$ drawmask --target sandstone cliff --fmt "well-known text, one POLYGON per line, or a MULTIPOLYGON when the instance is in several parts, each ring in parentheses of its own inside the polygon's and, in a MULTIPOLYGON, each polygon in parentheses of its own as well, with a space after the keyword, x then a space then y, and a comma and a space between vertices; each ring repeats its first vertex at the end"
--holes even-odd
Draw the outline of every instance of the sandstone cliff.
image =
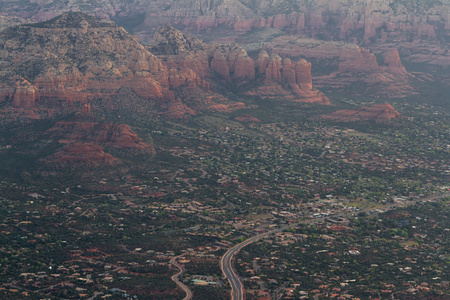
POLYGON ((191 69, 202 79, 211 76, 211 72, 216 73, 223 79, 227 80, 236 79, 252 80, 255 76, 254 63, 243 48, 236 44, 211 44, 205 43, 192 35, 184 34, 170 26, 162 26, 156 33, 150 47, 150 51, 165 58, 166 63, 172 66, 180 66, 191 69))
MULTIPOLYGON (((427 0, 406 1, 398 0, 299 0, 295 1, 281 0, 254 1, 246 0, 223 0, 219 1, 203 0, 156 0, 152 1, 132 0, 128 1, 118 0, 101 0, 71 1, 41 0, 32 1, 11 0, 3 2, 1 15, 8 16, 30 17, 37 21, 48 20, 64 12, 73 11, 84 11, 102 18, 108 18, 124 25, 144 42, 150 42, 154 32, 162 25, 172 25, 185 31, 207 33, 217 31, 222 36, 235 37, 240 34, 260 28, 270 28, 283 31, 289 34, 304 35, 325 40, 342 40, 359 43, 374 43, 378 44, 393 43, 390 48, 404 47, 412 51, 419 46, 422 51, 427 51, 428 58, 427 63, 450 66, 448 54, 448 43, 450 36, 450 22, 449 18, 450 0, 431 1, 427 0), (432 41, 439 51, 428 51, 427 47, 432 41)), ((407 58, 419 62, 427 56, 419 55, 419 57, 412 56, 407 58)))
POLYGON ((321 92, 312 88, 311 64, 302 58, 294 64, 289 58, 282 59, 278 54, 274 53, 269 56, 266 51, 262 51, 259 55, 258 59, 256 63, 259 74, 264 77, 264 84, 248 92, 249 95, 257 95, 264 98, 271 98, 275 99, 284 98, 293 101, 326 104, 330 103, 328 98, 321 92), (289 90, 284 87, 285 83, 289 86, 289 90))
MULTIPOLYGON (((296 101, 328 104, 329 100, 324 94, 312 88, 311 64, 304 59, 294 63, 287 59, 283 59, 274 52, 270 57, 266 51, 262 51, 255 63, 248 55, 245 50, 235 43, 225 44, 212 44, 204 43, 192 36, 183 33, 169 26, 163 26, 157 32, 149 50, 158 55, 170 69, 188 68, 198 75, 197 84, 203 83, 207 79, 211 80, 217 75, 223 80, 231 82, 238 86, 245 82, 251 82, 258 86, 246 92, 245 94, 296 101), (264 84, 260 84, 256 77, 264 79, 264 84), (285 89, 282 85, 287 85, 285 89)), ((210 108, 223 110, 223 105, 211 105, 210 108)))
POLYGON ((264 45, 266 50, 276 52, 287 57, 298 58, 305 58, 314 60, 313 73, 316 85, 319 87, 325 87, 333 89, 337 91, 345 91, 356 94, 369 94, 374 96, 397 97, 402 97, 415 93, 414 87, 409 83, 414 76, 408 73, 402 64, 397 49, 387 49, 378 52, 379 59, 370 50, 357 46, 356 44, 344 42, 329 42, 293 36, 281 36, 264 45), (361 89, 351 88, 356 85, 361 86, 361 89))
POLYGON ((254 76, 253 62, 246 54, 244 50, 236 45, 221 46, 216 45, 205 55, 196 53, 195 43, 188 41, 178 41, 183 35, 177 31, 171 31, 176 35, 174 39, 157 40, 160 47, 156 52, 171 49, 173 56, 183 58, 162 61, 148 50, 126 31, 110 22, 79 13, 68 13, 45 22, 8 28, 0 34, 0 62, 3 67, 0 71, 0 103, 8 99, 14 107, 31 109, 37 107, 61 107, 61 102, 66 106, 82 109, 96 99, 108 99, 116 95, 121 88, 128 88, 140 97, 154 103, 154 107, 164 111, 170 116, 179 118, 197 113, 183 101, 202 91, 208 92, 209 88, 206 73, 213 71, 221 74, 225 79, 250 78, 254 76), (179 97, 177 92, 180 88, 185 90, 183 99, 179 97), (185 49, 177 49, 176 46, 190 45, 185 49), (177 45, 169 43, 177 40, 177 45))
POLYGON ((92 13, 99 17, 113 19, 118 22, 131 23, 130 28, 140 36, 151 39, 151 33, 164 24, 176 25, 194 31, 216 28, 220 26, 239 31, 248 31, 256 28, 267 27, 281 29, 291 33, 305 33, 312 37, 323 36, 329 39, 339 39, 364 41, 409 39, 449 37, 449 0, 436 1, 420 0, 416 1, 382 0, 300 0, 296 1, 270 0, 266 1, 234 0, 213 1, 209 0, 161 0, 153 1, 89 0, 81 2, 63 2, 54 0, 44 1, 29 1, 9 0, 2 5, 2 13, 23 17, 31 17, 38 21, 48 20, 64 12, 73 11, 83 11, 92 13))
POLYGON ((2 92, 4 99, 6 94, 13 98, 13 106, 33 108, 39 100, 62 101, 69 105, 76 102, 85 103, 90 99, 101 96, 106 97, 115 93, 119 87, 131 87, 138 96, 149 99, 164 99, 169 88, 168 71, 158 59, 144 48, 136 39, 114 24, 79 13, 70 13, 58 17, 47 22, 8 28, 0 33, 0 54, 2 66, 0 76, 7 85, 3 84, 2 92))

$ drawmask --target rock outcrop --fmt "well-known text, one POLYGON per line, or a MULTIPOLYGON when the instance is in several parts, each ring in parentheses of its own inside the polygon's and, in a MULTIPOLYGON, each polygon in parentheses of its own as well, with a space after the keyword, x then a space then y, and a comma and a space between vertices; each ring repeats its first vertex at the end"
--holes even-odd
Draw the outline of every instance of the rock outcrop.
POLYGON ((125 26, 143 41, 147 43, 151 41, 154 33, 161 25, 171 25, 181 29, 185 32, 201 32, 211 36, 211 31, 221 33, 216 36, 231 38, 256 29, 267 28, 283 31, 288 34, 303 35, 330 41, 342 40, 359 44, 379 44, 394 43, 390 48, 402 47, 416 52, 407 58, 420 63, 424 58, 430 64, 450 66, 448 50, 448 40, 450 36, 449 1, 436 1, 422 0, 412 1, 390 0, 345 0, 249 1, 229 0, 221 1, 199 0, 160 0, 148 1, 132 0, 128 1, 116 0, 100 0, 72 1, 40 0, 32 1, 11 0, 2 2, 1 16, 15 16, 42 21, 48 20, 62 13, 72 11, 83 11, 104 18, 108 18, 125 26), (438 51, 429 50, 430 41, 438 51))
POLYGON ((114 158, 111 154, 105 153, 102 147, 92 143, 88 143, 77 142, 70 144, 66 145, 63 149, 48 157, 44 160, 47 165, 58 167, 79 167, 88 166, 90 167, 97 166, 114 165, 120 162, 117 158, 114 158))
POLYGON ((396 97, 403 97, 415 93, 414 87, 409 83, 414 76, 408 73, 402 64, 397 49, 388 49, 378 52, 380 58, 378 63, 376 55, 369 50, 358 46, 356 44, 344 42, 329 42, 292 36, 283 36, 274 39, 270 42, 266 44, 265 48, 269 51, 277 52, 281 55, 293 58, 298 58, 305 57, 316 62, 312 67, 315 84, 319 87, 325 87, 333 89, 339 92, 347 92, 355 94, 369 94, 373 96, 396 97), (354 86, 361 86, 361 89, 355 89, 354 86))
POLYGON ((258 87, 248 92, 249 95, 255 95, 266 98, 271 98, 275 99, 284 98, 293 101, 326 104, 330 103, 328 98, 321 92, 312 88, 311 64, 304 59, 300 59, 298 62, 294 63, 288 58, 282 59, 278 54, 273 53, 269 56, 266 51, 262 51, 258 57, 256 64, 260 76, 264 76, 264 85, 258 87), (284 82, 288 85, 289 89, 284 88, 284 82))
POLYGON ((57 122, 55 126, 48 130, 51 137, 58 139, 59 142, 65 144, 72 144, 78 142, 88 142, 105 147, 111 147, 121 149, 136 150, 150 153, 153 152, 153 146, 143 142, 129 126, 125 124, 102 123, 90 122, 57 122))
MULTIPOLYGON (((224 45, 208 45, 207 52, 203 51, 203 42, 191 36, 184 35, 180 32, 169 27, 162 28, 159 35, 155 36, 154 51, 161 54, 161 60, 149 51, 123 29, 110 22, 79 13, 67 13, 46 22, 8 28, 0 34, 0 61, 3 67, 0 71, 0 76, 3 80, 0 86, 0 102, 9 99, 14 107, 31 109, 62 102, 66 106, 77 107, 82 110, 95 99, 110 99, 122 88, 128 88, 138 96, 152 102, 168 116, 182 117, 195 114, 195 110, 183 102, 196 94, 209 91, 209 84, 206 79, 214 73, 219 74, 224 80, 241 79, 254 79, 254 64, 243 49, 236 44, 224 45), (177 96, 177 89, 184 89, 183 99, 177 96)), ((199 107, 207 109, 207 105, 198 105, 195 109, 199 107)))
POLYGON ((4 82, 9 83, 14 106, 30 108, 34 107, 39 100, 49 100, 62 101, 70 105, 76 102, 84 103, 95 97, 106 97, 114 94, 119 87, 130 87, 142 98, 157 100, 165 99, 165 93, 170 87, 168 77, 168 72, 159 59, 145 49, 136 39, 114 24, 79 13, 68 13, 46 22, 9 28, 0 33, 0 54, 2 66, 0 77, 5 79, 4 82))
POLYGON ((239 116, 238 116, 234 118, 236 120, 242 123, 257 123, 262 122, 259 119, 249 114, 244 114, 239 116))
POLYGON ((125 124, 102 123, 92 122, 57 122, 54 126, 43 133, 43 138, 56 141, 64 147, 61 150, 41 160, 46 164, 57 167, 70 167, 91 166, 95 167, 119 164, 121 160, 106 152, 114 151, 119 154, 123 152, 146 156, 153 155, 155 151, 153 145, 143 142, 129 126, 125 124))
POLYGON ((244 49, 238 45, 233 43, 229 44, 208 44, 203 42, 192 35, 184 34, 170 26, 162 26, 155 35, 150 48, 151 52, 166 58, 172 66, 184 67, 194 71, 202 80, 211 75, 207 73, 214 72, 227 81, 234 79, 252 80, 255 75, 255 69, 253 60, 249 57, 244 49))
POLYGON ((218 46, 213 51, 213 57, 210 64, 211 70, 217 72, 220 76, 226 80, 235 79, 239 79, 250 80, 254 79, 255 73, 255 68, 253 60, 248 56, 244 49, 235 44, 230 44, 218 46))
POLYGON ((336 122, 359 122, 374 121, 378 123, 388 122, 393 119, 401 117, 400 115, 395 109, 392 105, 386 104, 378 104, 368 107, 363 107, 357 110, 340 110, 330 114, 323 116, 322 115, 322 119, 328 120, 336 122))
POLYGON ((12 103, 14 107, 28 108, 32 108, 35 107, 36 92, 36 88, 32 85, 26 80, 25 79, 21 79, 16 81, 16 85, 13 94, 13 101, 12 103))
MULTIPOLYGON (((283 60, 278 54, 273 53, 269 56, 266 51, 261 51, 256 63, 249 57, 244 49, 235 43, 221 45, 204 43, 192 36, 184 34, 169 26, 163 26, 156 34, 150 48, 151 51, 158 54, 169 68, 176 70, 187 68, 195 73, 199 77, 196 84, 202 84, 207 79, 212 80, 216 74, 225 81, 232 81, 237 85, 254 80, 256 75, 264 77, 264 84, 248 92, 247 94, 275 98, 282 98, 297 101, 328 104, 329 100, 320 92, 312 89, 311 64, 304 60, 293 63, 288 59, 283 60), (285 83, 289 84, 289 90, 280 86, 285 83)), ((217 105, 213 104, 209 106, 213 110, 228 111, 223 104, 217 105)), ((229 107, 236 107, 235 104, 229 107)))

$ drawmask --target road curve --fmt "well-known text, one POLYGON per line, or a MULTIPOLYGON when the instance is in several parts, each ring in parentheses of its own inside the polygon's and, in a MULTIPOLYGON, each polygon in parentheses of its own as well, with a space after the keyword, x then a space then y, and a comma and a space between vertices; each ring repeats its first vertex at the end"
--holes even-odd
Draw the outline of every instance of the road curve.
MULTIPOLYGON (((311 219, 304 220, 297 223, 298 224, 285 225, 276 229, 260 234, 248 239, 241 243, 231 248, 223 255, 220 263, 222 272, 226 277, 230 283, 232 290, 231 292, 232 300, 244 300, 245 290, 240 278, 236 273, 233 268, 232 262, 233 258, 241 249, 250 244, 262 238, 266 237, 275 233, 280 232, 287 228, 294 228, 301 224, 313 224, 318 221, 322 221, 326 219, 326 216, 321 218, 311 219)), ((450 196, 450 193, 445 193, 441 195, 437 195, 425 198, 420 200, 428 201, 434 200, 450 196)), ((339 213, 334 216, 346 216, 351 215, 348 213, 339 213)), ((417 201, 410 201, 404 204, 409 205, 417 201)), ((364 209, 359 212, 366 212, 370 211, 370 209, 364 209)), ((401 206, 398 204, 394 204, 390 206, 392 207, 401 206)))
POLYGON ((281 229, 276 229, 271 231, 258 235, 248 239, 241 243, 228 250, 222 257, 221 262, 221 270, 228 280, 230 284, 232 289, 231 293, 232 297, 232 300, 244 300, 245 290, 240 278, 236 273, 233 268, 232 262, 233 258, 241 249, 250 244, 258 240, 274 233, 283 230, 281 229))
POLYGON ((190 289, 184 284, 181 282, 180 282, 178 278, 185 272, 184 268, 180 265, 178 264, 176 260, 179 257, 175 257, 170 260, 170 264, 176 266, 179 270, 179 272, 171 277, 174 282, 182 289, 183 289, 186 294, 186 296, 182 299, 185 300, 190 300, 192 297, 192 293, 190 289))

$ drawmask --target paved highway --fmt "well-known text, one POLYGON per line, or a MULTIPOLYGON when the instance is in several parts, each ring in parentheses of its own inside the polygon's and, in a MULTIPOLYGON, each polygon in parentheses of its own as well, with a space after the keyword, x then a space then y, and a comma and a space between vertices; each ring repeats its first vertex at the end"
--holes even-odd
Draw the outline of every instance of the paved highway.
MULTIPOLYGON (((279 228, 260 234, 248 239, 241 243, 228 250, 223 256, 221 260, 221 268, 223 273, 226 277, 230 283, 232 289, 231 293, 232 297, 232 300, 244 300, 245 290, 240 278, 233 268, 232 261, 234 257, 241 249, 250 244, 260 239, 278 232, 280 232, 287 228, 294 228, 301 224, 313 224, 319 221, 323 221, 329 217, 321 217, 319 218, 303 220, 296 224, 289 225, 285 225, 279 228)), ((445 193, 442 195, 434 196, 422 199, 422 200, 427 201, 439 199, 445 197, 450 196, 450 193, 445 193)), ((340 216, 348 217, 352 213, 339 213, 334 215, 334 217, 342 217, 340 216)), ((402 204, 404 205, 409 205, 414 203, 417 201, 409 201, 407 202, 402 204)), ((368 212, 372 209, 363 209, 358 212, 368 212)), ((392 204, 391 208, 402 205, 397 203, 398 204, 392 204)))
POLYGON ((182 289, 184 290, 186 294, 185 298, 182 299, 184 300, 188 300, 192 298, 192 293, 190 289, 185 285, 181 282, 180 282, 178 278, 183 274, 185 270, 184 269, 181 265, 178 264, 176 260, 179 257, 175 257, 170 260, 170 264, 171 264, 177 267, 180 271, 176 274, 172 276, 172 280, 182 289))
POLYGON ((223 256, 221 260, 221 268, 223 273, 227 278, 230 283, 232 290, 231 294, 232 296, 232 300, 244 300, 245 291, 244 287, 239 277, 236 273, 233 268, 232 262, 233 258, 241 249, 250 244, 260 239, 270 235, 276 232, 280 232, 285 227, 277 229, 252 237, 228 250, 223 256))

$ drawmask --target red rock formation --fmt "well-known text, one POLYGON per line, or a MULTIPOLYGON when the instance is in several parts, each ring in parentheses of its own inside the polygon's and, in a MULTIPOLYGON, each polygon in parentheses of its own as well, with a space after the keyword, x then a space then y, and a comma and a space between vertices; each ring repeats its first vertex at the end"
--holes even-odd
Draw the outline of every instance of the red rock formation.
POLYGON ((257 68, 257 72, 261 74, 265 74, 266 73, 266 69, 268 65, 269 60, 269 56, 267 52, 263 50, 264 51, 261 51, 258 57, 256 64, 257 68))
POLYGON ((380 0, 364 1, 337 0, 287 1, 240 1, 236 0, 218 1, 179 0, 170 2, 159 0, 149 2, 137 1, 105 0, 74 2, 63 2, 54 0, 40 1, 32 1, 8 0, 2 9, 1 15, 15 15, 21 17, 31 17, 38 21, 47 20, 67 11, 82 11, 93 13, 102 18, 117 17, 137 21, 135 16, 145 15, 143 22, 137 24, 133 31, 144 37, 148 36, 163 24, 175 25, 198 32, 198 31, 218 27, 240 31, 248 31, 256 28, 269 27, 297 33, 326 34, 330 37, 351 39, 356 36, 362 42, 377 38, 406 39, 411 36, 416 37, 434 37, 438 28, 449 29, 448 20, 449 3, 444 1, 394 1, 388 2, 380 0), (331 32, 327 30, 331 23, 337 30, 331 32))
POLYGON ((219 74, 223 79, 227 80, 231 80, 230 71, 230 66, 228 62, 226 54, 221 51, 216 51, 210 64, 211 68, 211 70, 219 74))
MULTIPOLYGON (((370 51, 351 43, 335 42, 327 42, 290 36, 284 36, 275 39, 266 44, 266 49, 277 52, 281 55, 293 58, 298 57, 306 57, 327 66, 323 71, 328 71, 327 75, 323 74, 314 78, 315 85, 320 88, 321 87, 333 88, 340 92, 345 91, 345 92, 369 94, 376 96, 399 97, 406 96, 414 93, 414 89, 410 82, 412 75, 408 73, 401 63, 398 53, 395 49, 385 49, 377 51, 377 54, 384 58, 384 63, 380 65, 377 62, 376 56, 370 51), (345 90, 353 84, 358 84, 361 86, 366 86, 366 91, 356 90, 345 90)), ((309 78, 302 81, 309 82, 309 78)))
POLYGON ((227 44, 229 45, 224 45, 212 47, 214 49, 211 62, 210 67, 213 72, 217 72, 223 79, 227 80, 236 79, 236 78, 250 80, 254 79, 255 75, 255 66, 253 61, 247 54, 244 49, 235 44, 227 44))
POLYGON ((268 84, 275 82, 281 82, 282 78, 281 75, 282 61, 281 57, 278 54, 274 53, 270 55, 267 66, 266 65, 265 78, 265 83, 268 84))
POLYGON ((253 60, 249 57, 243 48, 234 43, 221 45, 215 44, 207 44, 198 39, 193 36, 185 34, 169 26, 162 26, 156 33, 150 47, 151 51, 164 57, 164 60, 169 69, 186 70, 190 70, 190 77, 194 79, 194 74, 203 79, 209 77, 211 72, 219 74, 223 79, 228 80, 239 78, 246 80, 252 80, 255 75, 254 64, 253 60))
POLYGON ((46 158, 45 160, 48 164, 58 166, 65 167, 72 166, 70 167, 83 166, 92 166, 111 165, 115 164, 120 161, 111 155, 107 153, 105 153, 102 147, 91 143, 84 143, 78 142, 70 144, 66 145, 62 150, 46 158))
POLYGON ((97 144, 97 145, 108 146, 121 149, 132 149, 141 150, 147 152, 152 152, 153 150, 151 145, 145 143, 137 136, 135 132, 130 129, 128 125, 124 124, 101 123, 89 122, 58 122, 53 128, 49 129, 49 133, 56 138, 58 138, 60 143, 65 143, 69 144, 81 141, 85 142, 86 141, 97 144))
POLYGON ((292 101, 307 102, 325 104, 329 104, 329 99, 319 91, 313 90, 312 86, 311 65, 310 63, 303 59, 294 64, 287 58, 283 60, 281 58, 278 54, 273 54, 269 57, 264 50, 259 56, 257 62, 257 66, 260 73, 264 70, 265 76, 265 86, 259 87, 247 94, 252 95, 256 95, 267 98, 284 98, 292 101), (282 82, 286 82, 289 86, 291 91, 289 91, 282 87, 282 82))
POLYGON ((16 81, 16 85, 15 90, 13 96, 13 106, 18 107, 27 108, 31 108, 35 107, 36 94, 36 90, 34 86, 24 79, 21 79, 16 81))
POLYGON ((340 110, 335 112, 328 115, 322 116, 323 119, 329 120, 337 122, 355 122, 374 121, 378 123, 386 122, 396 118, 400 117, 400 115, 395 109, 395 108, 388 104, 378 104, 368 107, 363 107, 357 110, 340 110))
POLYGON ((296 63, 295 66, 296 81, 301 90, 306 91, 312 90, 312 84, 311 67, 311 63, 308 62, 304 59, 302 59, 296 63))
POLYGON ((188 107, 184 104, 179 101, 178 102, 172 103, 168 106, 166 112, 163 114, 166 116, 173 119, 182 119, 188 117, 186 116, 191 116, 196 115, 196 112, 192 109, 188 107))
MULTIPOLYGON (((140 96, 147 99, 164 99, 163 91, 170 89, 168 72, 159 59, 145 49, 140 43, 121 28, 109 23, 88 16, 80 13, 72 13, 60 16, 47 22, 31 25, 24 25, 7 29, 0 34, 0 44, 4 45, 1 56, 2 66, 2 76, 9 78, 11 82, 18 76, 28 80, 21 80, 14 88, 13 105, 17 107, 30 108, 35 107, 35 102, 44 99, 63 101, 69 104, 76 102, 86 103, 87 99, 99 97, 106 98, 116 93, 120 87, 130 87, 140 96)), ((1 93, 3 97, 0 101, 4 101, 6 93, 1 93)))
POLYGON ((346 60, 344 60, 339 63, 339 67, 338 72, 350 72, 354 73, 363 72, 374 72, 378 71, 379 67, 378 62, 377 64, 376 56, 367 49, 359 48, 360 51, 354 52, 352 56, 348 55, 346 60))
POLYGON ((214 104, 210 106, 210 109, 222 112, 231 112, 236 110, 245 108, 245 104, 241 102, 235 102, 237 103, 229 104, 214 104))
POLYGON ((395 69, 397 72, 407 74, 407 72, 404 66, 402 65, 399 54, 397 49, 393 49, 383 54, 383 64, 392 69, 395 69))
POLYGON ((199 86, 203 88, 204 87, 203 82, 203 81, 200 77, 196 75, 194 71, 190 69, 174 69, 174 68, 169 70, 169 83, 172 89, 173 88, 177 88, 181 86, 186 86, 192 89, 196 89, 198 85, 199 86))
POLYGON ((87 104, 84 104, 82 109, 81 112, 81 113, 85 114, 89 114, 87 115, 91 114, 91 107, 89 103, 85 103, 87 104))
POLYGON ((353 42, 357 44, 377 42, 382 43, 386 42, 399 44, 412 50, 416 50, 419 42, 422 49, 429 53, 418 51, 410 58, 417 62, 425 61, 436 65, 448 64, 448 42, 437 43, 438 51, 428 48, 431 41, 445 41, 450 35, 450 25, 448 13, 450 9, 448 1, 385 1, 381 0, 361 1, 339 0, 253 1, 228 0, 224 1, 182 0, 168 2, 163 0, 145 1, 102 0, 92 1, 59 1, 55 0, 35 1, 7 0, 2 7, 0 15, 26 17, 31 17, 37 21, 48 20, 66 11, 84 11, 102 18, 113 18, 136 24, 132 30, 145 43, 150 42, 155 31, 162 25, 172 25, 186 32, 204 33, 211 37, 211 32, 220 31, 220 38, 227 32, 226 38, 232 40, 241 33, 260 28, 269 27, 291 34, 318 37, 329 41, 343 40, 353 42), (141 23, 138 19, 145 16, 141 23))

